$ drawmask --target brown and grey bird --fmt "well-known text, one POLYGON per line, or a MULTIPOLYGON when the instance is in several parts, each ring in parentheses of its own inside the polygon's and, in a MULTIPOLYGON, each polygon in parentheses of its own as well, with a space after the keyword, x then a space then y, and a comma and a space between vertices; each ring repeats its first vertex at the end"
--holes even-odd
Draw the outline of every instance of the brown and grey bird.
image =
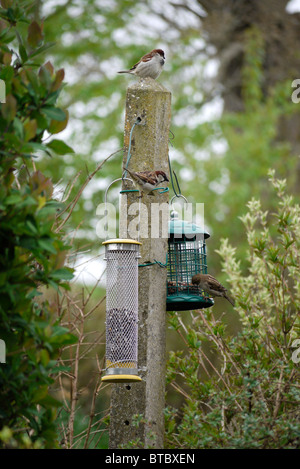
POLYGON ((128 171, 134 182, 138 186, 141 191, 141 198, 143 195, 143 193, 150 194, 158 185, 164 182, 170 182, 165 172, 160 170, 153 171, 149 171, 135 172, 128 169, 124 167, 124 171, 128 171))
POLYGON ((154 49, 149 53, 145 55, 129 70, 120 71, 117 73, 128 73, 137 76, 141 78, 145 78, 149 77, 155 80, 161 74, 165 61, 165 55, 163 50, 159 49, 154 49))
POLYGON ((219 281, 209 274, 197 274, 192 277, 192 283, 196 285, 199 285, 202 290, 207 293, 213 297, 223 297, 229 301, 233 306, 235 305, 235 301, 227 294, 227 290, 219 283, 219 281))

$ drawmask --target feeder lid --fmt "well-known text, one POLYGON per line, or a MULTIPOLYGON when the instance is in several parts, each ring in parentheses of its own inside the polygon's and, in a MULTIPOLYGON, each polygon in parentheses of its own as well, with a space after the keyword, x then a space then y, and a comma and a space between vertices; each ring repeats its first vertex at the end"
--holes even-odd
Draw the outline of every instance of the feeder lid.
POLYGON ((139 245, 143 244, 135 240, 127 239, 109 239, 111 240, 107 240, 102 243, 103 245, 112 244, 135 244, 139 245))
POLYGON ((171 220, 169 220, 169 234, 172 235, 188 235, 188 239, 193 239, 192 238, 191 234, 195 236, 199 234, 203 234, 205 239, 210 237, 210 234, 194 223, 181 220, 178 219, 178 214, 176 211, 172 211, 171 214, 171 220))

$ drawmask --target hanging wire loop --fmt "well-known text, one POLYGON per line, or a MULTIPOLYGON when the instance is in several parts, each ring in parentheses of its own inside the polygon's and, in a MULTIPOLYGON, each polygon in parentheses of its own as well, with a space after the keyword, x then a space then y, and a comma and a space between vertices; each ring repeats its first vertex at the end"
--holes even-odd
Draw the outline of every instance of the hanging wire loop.
MULTIPOLYGON (((132 127, 130 133, 129 144, 126 163, 122 178, 122 180, 126 179, 127 174, 127 170, 131 157, 131 151, 132 137, 133 131, 136 125, 143 125, 143 122, 141 117, 137 117, 137 118, 132 127)), ((153 191, 158 190, 160 195, 161 194, 169 191, 168 187, 163 188, 161 187, 157 187, 159 188, 154 188, 153 191)), ((130 192, 140 192, 137 190, 122 190, 121 193, 130 192)), ((178 185, 178 180, 177 183, 178 185)))
POLYGON ((181 193, 180 195, 176 195, 171 198, 170 203, 170 207, 172 204, 174 199, 177 198, 183 198, 187 204, 188 202, 188 201, 185 196, 184 197, 181 193))
POLYGON ((112 185, 116 182, 120 181, 127 180, 133 183, 133 182, 131 179, 122 177, 123 178, 118 178, 111 182, 107 188, 106 188, 104 200, 105 202, 105 213, 104 215, 106 220, 104 229, 105 233, 105 240, 109 239, 108 238, 108 218, 107 201, 107 197, 108 191, 112 185))
POLYGON ((168 159, 169 165, 169 169, 171 181, 172 187, 176 197, 180 197, 181 195, 181 191, 178 180, 177 176, 174 170, 172 171, 170 156, 168 159), (177 189, 176 191, 175 186, 172 173, 174 174, 175 182, 176 180, 177 189))
POLYGON ((127 174, 127 172, 126 170, 128 167, 131 156, 131 151, 132 137, 133 131, 136 125, 140 125, 142 122, 142 118, 138 116, 132 127, 130 133, 129 144, 126 163, 125 168, 122 179, 126 178, 127 174))

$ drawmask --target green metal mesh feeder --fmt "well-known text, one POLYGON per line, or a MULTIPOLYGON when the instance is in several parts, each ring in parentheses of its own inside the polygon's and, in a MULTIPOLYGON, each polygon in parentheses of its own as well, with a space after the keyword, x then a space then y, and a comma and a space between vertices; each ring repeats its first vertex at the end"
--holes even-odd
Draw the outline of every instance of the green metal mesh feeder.
POLYGON ((205 240, 211 236, 194 223, 179 220, 177 212, 173 211, 169 223, 168 259, 167 288, 167 311, 181 311, 211 307, 215 303, 211 298, 207 297, 198 285, 193 285, 191 281, 193 275, 200 273, 207 274, 207 264, 206 245, 205 240))

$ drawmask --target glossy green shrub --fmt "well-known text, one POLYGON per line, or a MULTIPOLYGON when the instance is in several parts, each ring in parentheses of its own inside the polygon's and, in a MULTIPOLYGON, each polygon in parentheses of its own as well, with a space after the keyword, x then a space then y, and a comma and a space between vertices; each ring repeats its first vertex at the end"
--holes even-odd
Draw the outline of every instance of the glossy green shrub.
POLYGON ((59 69, 56 73, 50 61, 43 63, 43 55, 51 45, 45 42, 42 25, 33 20, 31 15, 35 2, 24 1, 2 0, 0 11, 0 78, 6 84, 6 103, 0 104, 0 339, 6 342, 6 363, 0 363, 0 445, 7 447, 54 447, 58 444, 55 429, 56 408, 61 405, 49 393, 49 387, 53 381, 52 375, 58 370, 56 361, 61 347, 74 342, 75 338, 68 330, 60 326, 57 313, 44 297, 45 288, 68 288, 68 281, 73 277, 72 270, 64 266, 65 259, 68 248, 62 234, 56 229, 61 205, 53 197, 52 181, 38 170, 35 156, 41 153, 51 161, 50 157, 72 151, 64 142, 55 139, 46 144, 46 138, 64 129, 68 120, 67 112, 59 108, 56 104, 63 85, 64 71, 59 69))

